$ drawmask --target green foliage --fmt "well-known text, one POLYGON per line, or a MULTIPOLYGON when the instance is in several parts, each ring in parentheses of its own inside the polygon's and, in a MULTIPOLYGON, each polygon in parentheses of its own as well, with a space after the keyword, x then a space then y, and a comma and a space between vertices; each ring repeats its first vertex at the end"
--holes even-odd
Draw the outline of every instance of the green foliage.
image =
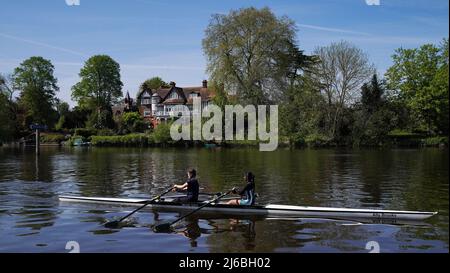
POLYGON ((424 146, 439 146, 443 145, 448 147, 448 140, 449 140, 448 136, 438 136, 436 137, 429 137, 422 140, 423 147, 424 146))
POLYGON ((97 130, 97 135, 100 136, 112 136, 114 135, 114 131, 110 129, 101 129, 97 130))
POLYGON ((57 117, 54 107, 56 102, 55 95, 59 89, 57 85, 57 80, 54 76, 54 67, 50 61, 40 57, 31 57, 23 62, 14 70, 13 77, 14 89, 21 90, 19 102, 26 112, 27 126, 30 123, 36 123, 45 124, 52 127, 57 117))
POLYGON ((131 133, 144 132, 149 126, 148 124, 138 112, 126 112, 119 116, 116 120, 117 130, 119 134, 126 134, 131 133))
POLYGON ((173 140, 172 139, 170 135, 170 124, 168 123, 161 123, 155 128, 151 136, 151 138, 154 143, 159 144, 169 143, 173 140))
POLYGON ((106 109, 104 110, 99 110, 91 112, 86 122, 86 127, 91 128, 101 129, 106 128, 113 128, 114 126, 114 122, 111 110, 110 109, 106 109))
POLYGON ((375 74, 370 82, 364 84, 361 89, 361 102, 355 107, 354 116, 354 122, 352 130, 353 138, 353 145, 358 146, 362 145, 369 146, 373 146, 382 145, 386 140, 387 136, 391 130, 395 127, 397 118, 394 111, 391 110, 389 105, 384 96, 385 90, 384 83, 379 81, 377 75, 375 74))
POLYGON ((55 125, 55 130, 59 131, 63 129, 64 127, 65 122, 66 120, 65 116, 60 116, 59 120, 58 121, 55 125))
POLYGON ((321 122, 323 119, 323 113, 318 109, 323 109, 325 105, 325 101, 324 100, 312 79, 307 77, 302 77, 286 91, 286 99, 279 107, 280 114, 279 118, 281 135, 289 140, 291 145, 300 146, 304 145, 304 139, 306 135, 315 133, 321 130, 321 122))
POLYGON ((74 136, 80 136, 86 138, 88 138, 92 136, 97 134, 97 130, 96 129, 82 128, 76 128, 75 131, 74 136))
POLYGON ((6 95, 5 94, 0 92, 0 144, 4 141, 12 140, 14 136, 15 132, 15 127, 14 118, 11 112, 9 111, 10 107, 10 103, 6 95))
POLYGON ((129 135, 117 136, 92 136, 91 139, 91 144, 95 146, 147 146, 150 142, 148 135, 142 134, 127 134, 129 135))
POLYGON ((242 102, 256 105, 270 102, 281 96, 291 74, 297 72, 296 64, 298 56, 303 56, 302 52, 298 49, 295 43, 296 37, 296 30, 295 23, 286 17, 277 18, 268 8, 257 9, 252 7, 232 11, 227 15, 217 14, 213 15, 205 32, 206 34, 203 40, 203 49, 208 61, 208 71, 211 75, 213 81, 224 84, 225 90, 235 91, 242 102))
POLYGON ((66 138, 64 135, 60 134, 44 134, 46 135, 41 135, 40 138, 41 143, 58 143, 62 142, 66 140, 66 138))
POLYGON ((316 134, 318 133, 314 134, 311 134, 305 137, 305 142, 308 147, 323 147, 332 146, 334 145, 333 140, 333 139, 326 135, 322 134, 316 134))
POLYGON ((448 98, 449 94, 448 69, 448 39, 446 39, 440 47, 430 44, 425 44, 419 48, 411 49, 398 48, 392 58, 394 63, 388 70, 386 74, 389 88, 395 91, 395 98, 400 101, 410 110, 413 124, 411 124, 410 129, 425 128, 429 134, 437 134, 441 133, 448 134, 448 98))
POLYGON ((72 87, 72 98, 82 107, 92 111, 91 117, 88 121, 90 126, 97 128, 109 128, 112 124, 112 115, 105 114, 105 111, 111 112, 111 107, 122 95, 122 88, 123 84, 120 78, 120 65, 107 55, 97 55, 88 59, 79 74, 81 80, 72 87))
POLYGON ((146 91, 151 93, 152 88, 154 90, 160 88, 160 87, 165 88, 169 87, 169 85, 159 77, 153 77, 144 81, 140 86, 140 92, 142 92, 146 91))

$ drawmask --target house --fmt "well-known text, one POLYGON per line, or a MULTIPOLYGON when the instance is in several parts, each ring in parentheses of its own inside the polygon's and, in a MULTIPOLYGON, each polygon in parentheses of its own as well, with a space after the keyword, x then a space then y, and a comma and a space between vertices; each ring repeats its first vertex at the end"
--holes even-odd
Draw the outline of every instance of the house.
POLYGON ((124 113, 126 112, 135 111, 137 110, 136 105, 136 104, 132 98, 130 96, 128 91, 124 99, 112 107, 112 112, 114 116, 119 116, 124 113))
POLYGON ((139 113, 143 116, 143 118, 149 121, 155 126, 161 122, 166 121, 172 118, 180 116, 184 106, 188 107, 190 114, 196 115, 200 113, 192 113, 193 109, 193 98, 200 97, 202 110, 206 108, 211 104, 214 97, 212 90, 208 89, 207 82, 205 79, 200 87, 177 87, 175 82, 171 82, 169 88, 161 88, 154 90, 144 90, 138 94, 137 101, 139 113))

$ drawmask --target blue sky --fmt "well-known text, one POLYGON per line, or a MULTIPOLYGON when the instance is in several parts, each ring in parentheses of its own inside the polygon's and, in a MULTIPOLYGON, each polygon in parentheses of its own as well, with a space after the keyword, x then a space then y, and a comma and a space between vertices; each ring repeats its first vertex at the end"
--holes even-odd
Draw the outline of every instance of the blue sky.
POLYGON ((141 82, 151 76, 160 76, 167 81, 174 81, 180 86, 197 86, 209 76, 205 73, 206 63, 201 46, 201 41, 212 14, 217 13, 227 14, 230 10, 253 6, 258 8, 267 6, 278 16, 286 15, 298 24, 298 45, 310 54, 316 47, 326 45, 334 41, 347 40, 362 48, 382 74, 391 63, 391 55, 398 47, 411 48, 426 43, 440 43, 443 37, 448 37, 449 0, 380 0, 380 6, 368 6, 365 0, 276 0, 271 1, 245 0, 210 1, 202 0, 180 1, 146 0, 80 0, 80 6, 68 6, 65 0, 28 1, 24 0, 0 1, 0 73, 9 74, 26 58, 37 55, 50 59, 55 66, 55 72, 60 88, 58 97, 74 105, 70 98, 70 88, 79 80, 78 72, 88 57, 97 54, 107 54, 120 63, 122 80, 124 84, 123 91, 135 95, 141 82))

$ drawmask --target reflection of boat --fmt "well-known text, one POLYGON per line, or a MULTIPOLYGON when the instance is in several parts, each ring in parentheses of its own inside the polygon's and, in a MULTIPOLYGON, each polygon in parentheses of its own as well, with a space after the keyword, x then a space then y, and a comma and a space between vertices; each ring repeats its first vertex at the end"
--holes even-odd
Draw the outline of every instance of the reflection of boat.
MULTIPOLYGON (((389 210, 359 209, 338 208, 324 207, 295 206, 287 205, 266 205, 244 206, 228 205, 220 202, 206 206, 201 210, 205 212, 228 215, 253 215, 271 217, 311 217, 332 218, 355 219, 369 219, 424 220, 438 213, 436 212, 403 211, 389 210)), ((63 201, 115 204, 126 205, 142 205, 149 201, 148 199, 130 198, 116 198, 94 197, 68 196, 60 196, 58 200, 63 201)), ((174 202, 174 198, 166 197, 148 204, 148 207, 160 211, 191 211, 197 208, 203 204, 202 202, 185 204, 174 202)))
POLYGON ((76 138, 73 142, 73 146, 88 146, 91 144, 88 142, 84 142, 83 139, 80 138, 76 138))

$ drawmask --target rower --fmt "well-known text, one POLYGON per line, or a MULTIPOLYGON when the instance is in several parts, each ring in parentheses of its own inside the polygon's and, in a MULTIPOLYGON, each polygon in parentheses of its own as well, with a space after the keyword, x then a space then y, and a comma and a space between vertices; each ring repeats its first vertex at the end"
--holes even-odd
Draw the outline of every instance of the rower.
POLYGON ((192 168, 187 171, 188 180, 183 184, 181 185, 174 185, 173 191, 182 190, 182 191, 186 191, 187 193, 185 197, 177 198, 176 202, 185 203, 196 202, 198 201, 199 189, 199 183, 196 177, 196 170, 192 168))
POLYGON ((255 201, 255 177, 252 172, 247 172, 244 177, 244 179, 247 183, 244 188, 240 191, 236 190, 236 188, 233 189, 233 193, 237 194, 237 193, 242 197, 239 199, 230 200, 227 204, 232 205, 254 205, 255 201))

